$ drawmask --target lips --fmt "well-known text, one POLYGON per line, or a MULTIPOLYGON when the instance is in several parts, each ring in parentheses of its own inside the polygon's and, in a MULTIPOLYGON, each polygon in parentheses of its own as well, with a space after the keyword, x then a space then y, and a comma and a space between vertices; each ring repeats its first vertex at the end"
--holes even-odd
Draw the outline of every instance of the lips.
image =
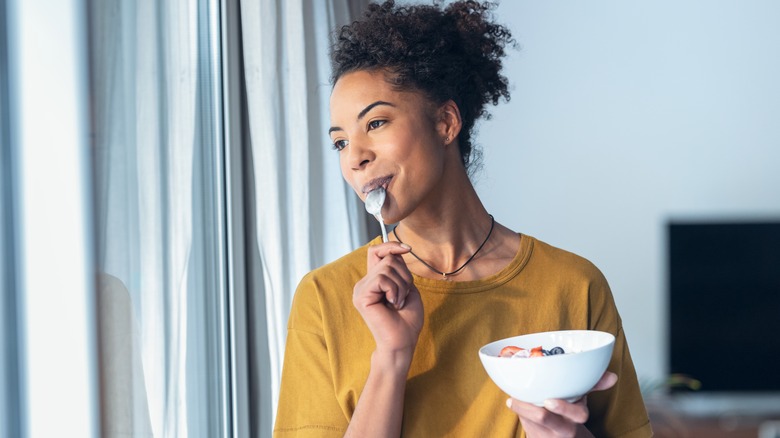
POLYGON ((388 184, 392 180, 393 176, 391 175, 375 178, 371 180, 366 184, 362 188, 362 193, 366 194, 374 190, 379 187, 383 187, 386 189, 388 184))

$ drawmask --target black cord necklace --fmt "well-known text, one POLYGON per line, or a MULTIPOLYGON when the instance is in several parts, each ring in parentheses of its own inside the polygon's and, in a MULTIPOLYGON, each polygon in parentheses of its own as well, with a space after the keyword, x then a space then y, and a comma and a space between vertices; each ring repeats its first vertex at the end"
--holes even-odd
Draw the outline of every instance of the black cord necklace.
MULTIPOLYGON (((492 233, 494 227, 495 221, 493 216, 489 215, 491 219, 491 224, 489 232, 486 238, 473 254, 469 258, 465 263, 458 268, 453 271, 449 272, 444 272, 437 269, 432 266, 419 257, 414 252, 410 251, 410 254, 413 256, 424 265, 431 270, 436 273, 442 275, 443 279, 445 279, 449 276, 455 275, 465 268, 472 260, 488 241, 492 233)), ((397 227, 393 229, 393 233, 396 239, 401 243, 404 243, 399 237, 397 233, 397 227)))

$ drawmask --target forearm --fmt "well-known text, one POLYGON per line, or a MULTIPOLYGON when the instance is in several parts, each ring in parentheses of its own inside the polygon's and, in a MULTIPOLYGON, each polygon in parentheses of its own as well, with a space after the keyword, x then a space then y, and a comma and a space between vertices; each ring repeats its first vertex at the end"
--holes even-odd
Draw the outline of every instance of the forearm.
POLYGON ((345 437, 399 437, 401 430, 406 382, 409 367, 411 360, 412 352, 396 353, 390 353, 374 352, 371 359, 371 367, 369 375, 349 424, 345 437))

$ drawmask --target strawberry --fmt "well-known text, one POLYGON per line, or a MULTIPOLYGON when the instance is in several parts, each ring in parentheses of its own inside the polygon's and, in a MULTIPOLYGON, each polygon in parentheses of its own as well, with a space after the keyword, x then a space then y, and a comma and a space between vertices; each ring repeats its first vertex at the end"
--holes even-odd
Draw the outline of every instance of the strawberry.
POLYGON ((544 356, 542 347, 540 346, 536 347, 531 349, 530 357, 542 357, 544 356))
POLYGON ((522 348, 515 346, 507 346, 502 349, 499 354, 499 357, 511 357, 516 353, 521 350, 523 350, 522 348))

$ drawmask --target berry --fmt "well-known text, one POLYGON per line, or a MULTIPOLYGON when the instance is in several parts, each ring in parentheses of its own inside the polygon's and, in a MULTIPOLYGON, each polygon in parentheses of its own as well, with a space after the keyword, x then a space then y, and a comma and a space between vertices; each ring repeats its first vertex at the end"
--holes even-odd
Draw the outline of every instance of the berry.
POLYGON ((522 348, 515 346, 507 346, 502 349, 499 354, 500 357, 511 357, 516 353, 521 350, 523 350, 522 348))

